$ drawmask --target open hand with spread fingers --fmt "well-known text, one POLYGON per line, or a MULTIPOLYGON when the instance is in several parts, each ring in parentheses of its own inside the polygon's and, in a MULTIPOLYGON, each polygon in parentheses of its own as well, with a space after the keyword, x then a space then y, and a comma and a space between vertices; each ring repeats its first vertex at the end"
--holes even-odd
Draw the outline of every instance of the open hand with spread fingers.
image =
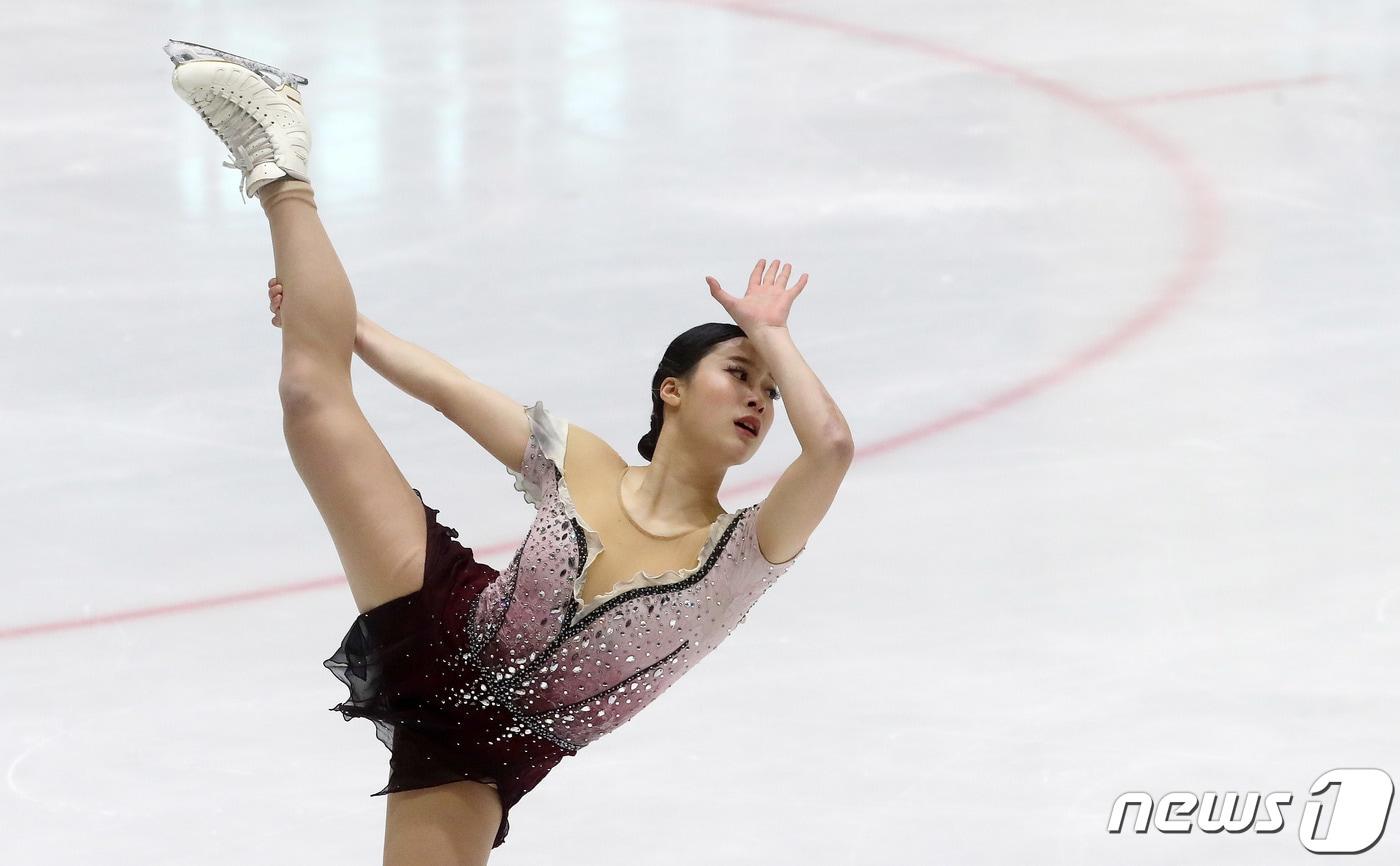
POLYGON ((712 295, 726 310, 738 326, 748 333, 753 333, 764 327, 786 327, 790 307, 807 283, 808 274, 803 273, 798 281, 789 289, 787 285, 792 269, 790 263, 784 265, 776 258, 769 264, 761 258, 753 269, 744 297, 738 298, 725 292, 713 277, 706 277, 712 295))

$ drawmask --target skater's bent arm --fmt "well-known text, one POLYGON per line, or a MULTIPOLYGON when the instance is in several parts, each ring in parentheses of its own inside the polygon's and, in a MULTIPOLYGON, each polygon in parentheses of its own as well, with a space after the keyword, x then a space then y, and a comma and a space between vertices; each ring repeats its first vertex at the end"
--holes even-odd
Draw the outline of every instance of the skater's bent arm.
POLYGON ((357 323, 355 351, 364 362, 399 389, 434 408, 462 429, 508 468, 518 470, 522 463, 530 434, 530 426, 521 404, 509 396, 472 378, 442 358, 411 342, 395 335, 361 314, 357 323))
POLYGON ((771 564, 782 562, 797 554, 826 515, 852 463, 855 449, 852 433, 838 405, 797 348, 786 325, 748 327, 747 338, 768 365, 781 390, 784 409, 803 451, 781 475, 765 498, 756 528, 759 549, 771 564))

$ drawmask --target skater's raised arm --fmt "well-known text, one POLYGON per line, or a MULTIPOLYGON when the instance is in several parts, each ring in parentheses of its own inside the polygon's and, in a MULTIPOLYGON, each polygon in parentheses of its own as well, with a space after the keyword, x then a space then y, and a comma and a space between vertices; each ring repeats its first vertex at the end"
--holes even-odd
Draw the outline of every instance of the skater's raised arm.
POLYGON ((358 317, 354 351, 365 363, 398 388, 433 407, 462 429, 509 469, 520 469, 530 434, 530 426, 521 404, 509 396, 472 378, 439 356, 390 332, 361 313, 358 317))
MULTIPOLYGON (((398 337, 360 313, 357 318, 353 350, 369 366, 402 391, 432 406, 467 433, 509 469, 518 470, 523 462, 531 430, 523 405, 502 393, 474 380, 442 358, 417 345, 398 337)), ((280 312, 283 288, 275 275, 269 282, 270 309, 274 314, 271 324, 281 328, 280 312)))
POLYGON ((440 410, 443 402, 442 395, 453 381, 465 377, 463 372, 442 358, 422 347, 395 335, 360 312, 356 326, 354 352, 368 365, 388 381, 409 395, 440 410))
POLYGON ((851 430, 836 402, 798 350, 788 329, 788 315, 794 302, 806 286, 808 275, 804 272, 791 288, 787 286, 793 268, 790 263, 779 269, 780 260, 760 259, 751 273, 748 287, 742 296, 731 295, 712 277, 706 277, 711 296, 721 304, 747 336, 749 346, 759 355, 781 390, 781 400, 803 451, 780 476, 767 495, 755 526, 760 553, 773 565, 795 556, 828 512, 854 458, 855 446, 851 430))

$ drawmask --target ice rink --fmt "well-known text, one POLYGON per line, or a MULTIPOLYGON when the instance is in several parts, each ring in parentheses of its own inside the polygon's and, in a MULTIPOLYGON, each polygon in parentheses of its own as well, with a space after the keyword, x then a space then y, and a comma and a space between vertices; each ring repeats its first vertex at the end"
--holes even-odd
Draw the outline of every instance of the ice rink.
MULTIPOLYGON (((839 496, 802 557, 722 647, 632 723, 567 760, 510 811, 510 834, 492 864, 708 866, 1276 864, 1308 863, 1304 802, 1321 801, 1324 830, 1345 785, 1312 795, 1312 782, 1333 768, 1375 768, 1400 777, 1400 290, 1400 2, 754 2, 101 3, 6 4, 0 122, 0 430, 4 607, 0 617, 0 864, 379 864, 389 755, 367 722, 328 712, 346 690, 322 665, 357 614, 328 531, 288 457, 277 390, 281 340, 266 303, 273 251, 259 204, 241 201, 224 147, 172 90, 167 38, 209 44, 303 73, 317 203, 365 314, 523 404, 537 402, 603 436, 634 466, 650 410, 647 385, 667 342, 693 324, 728 320, 703 277, 739 295, 756 260, 779 258, 811 277, 788 323, 795 342, 850 421, 858 451, 839 496), (1108 832, 1114 799, 1130 792, 1291 792, 1279 830, 1208 833, 1184 810, 1171 831, 1108 832)), ((359 402, 406 476, 482 561, 504 569, 534 514, 501 466, 458 427, 354 361, 359 402)), ((800 449, 781 404, 769 441, 720 490, 728 510, 759 501, 800 449)), ((1395 820, 1360 862, 1400 860, 1395 820)))

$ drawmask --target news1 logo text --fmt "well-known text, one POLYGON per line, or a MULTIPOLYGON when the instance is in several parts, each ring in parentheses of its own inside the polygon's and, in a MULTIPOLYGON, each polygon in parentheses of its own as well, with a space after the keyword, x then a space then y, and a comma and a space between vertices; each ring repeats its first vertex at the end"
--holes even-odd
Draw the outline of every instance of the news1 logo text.
MULTIPOLYGON (((1288 820, 1294 795, 1289 792, 1273 792, 1268 794, 1204 791, 1199 797, 1193 792, 1179 791, 1166 794, 1154 801, 1149 793, 1127 791, 1116 799, 1109 814, 1108 833, 1122 834, 1130 807, 1137 809, 1131 829, 1140 835, 1149 832, 1187 834, 1197 831, 1210 834, 1273 834, 1285 830, 1288 820)), ((1336 768, 1322 773, 1311 785, 1308 792, 1315 797, 1335 788, 1328 823, 1323 827, 1325 801, 1308 798, 1303 802, 1297 831, 1300 844, 1308 851, 1321 854, 1359 854, 1375 846, 1384 832, 1394 793, 1394 782, 1385 771, 1375 768, 1336 768)))

